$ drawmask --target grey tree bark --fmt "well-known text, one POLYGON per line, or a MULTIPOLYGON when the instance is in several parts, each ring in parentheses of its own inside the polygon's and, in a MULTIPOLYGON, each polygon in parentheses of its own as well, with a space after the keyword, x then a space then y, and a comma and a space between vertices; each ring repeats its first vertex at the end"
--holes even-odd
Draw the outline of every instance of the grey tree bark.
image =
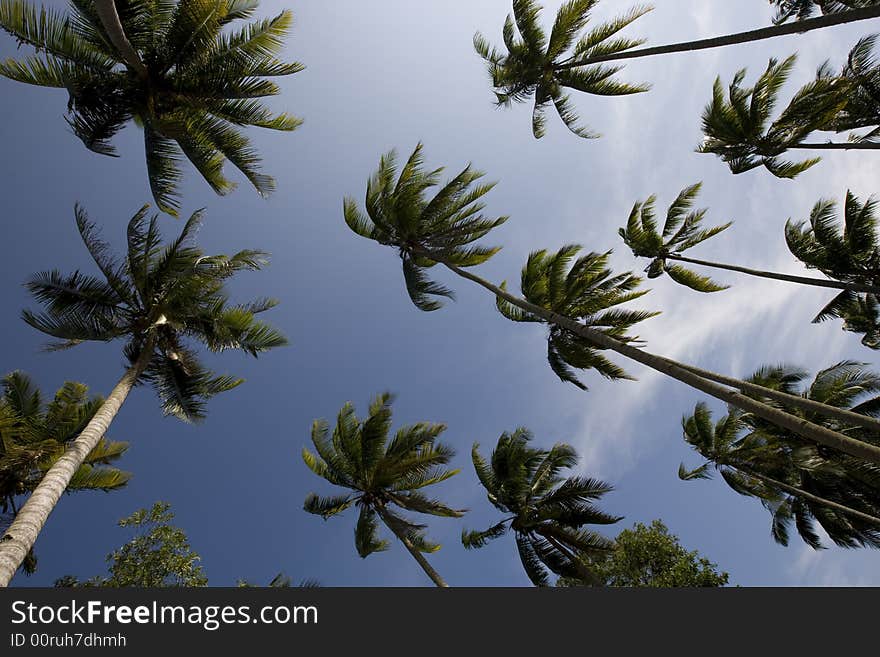
POLYGON ((474 282, 517 307, 588 340, 598 346, 618 353, 742 410, 750 413, 817 443, 836 449, 856 457, 880 465, 880 447, 858 440, 795 416, 699 376, 675 361, 658 356, 626 344, 578 322, 517 297, 469 272, 443 260, 442 256, 423 250, 417 252, 443 265, 458 275, 474 282))
POLYGON ((385 524, 390 529, 406 548, 427 575, 437 587, 446 588, 448 585, 434 568, 430 564, 424 556, 412 543, 406 536, 398 531, 393 522, 390 522, 385 512, 382 508, 376 508, 377 512, 380 516, 385 524))
POLYGON ((142 77, 147 77, 147 69, 140 57, 128 39, 126 35, 113 0, 94 0, 94 6, 97 14, 111 42, 127 65, 137 72, 142 77))
POLYGON ((0 539, 0 587, 8 586, 15 573, 34 544, 39 534, 73 476, 104 435, 139 377, 149 362, 152 352, 152 342, 148 341, 137 362, 127 370, 85 428, 70 445, 66 451, 48 471, 19 511, 14 520, 0 539))

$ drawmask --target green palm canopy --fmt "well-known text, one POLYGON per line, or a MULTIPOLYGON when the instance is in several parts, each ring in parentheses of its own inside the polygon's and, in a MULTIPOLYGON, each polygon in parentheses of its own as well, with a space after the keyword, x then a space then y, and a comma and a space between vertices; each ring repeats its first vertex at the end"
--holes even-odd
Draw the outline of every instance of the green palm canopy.
MULTIPOLYGON (((823 547, 816 525, 820 526, 835 544, 844 547, 880 547, 880 468, 868 462, 804 440, 795 434, 730 407, 727 414, 713 425, 709 408, 701 402, 692 415, 683 419, 684 438, 707 462, 692 470, 680 467, 679 476, 686 480, 710 478, 712 465, 731 488, 739 494, 760 500, 772 515, 772 536, 779 543, 787 546, 792 523, 805 543, 816 549, 823 547)), ((880 412, 880 376, 866 369, 863 363, 843 361, 819 372, 808 385, 803 385, 808 376, 805 371, 785 366, 766 366, 754 374, 749 380, 764 386, 858 413, 875 416, 880 412)), ((868 440, 877 438, 857 428, 788 407, 787 411, 868 440)))
POLYGON ((316 453, 303 449, 302 456, 307 466, 316 474, 336 486, 348 489, 346 493, 328 498, 310 493, 304 503, 304 510, 327 519, 355 506, 360 509, 354 535, 357 553, 364 558, 375 552, 387 550, 390 544, 378 536, 378 518, 399 539, 436 584, 446 586, 420 553, 433 553, 441 547, 428 540, 425 534, 426 526, 406 518, 399 511, 445 517, 461 517, 465 511, 452 508, 423 494, 420 490, 450 478, 460 471, 445 468, 455 454, 451 448, 437 441, 438 436, 446 429, 445 425, 424 422, 401 427, 390 439, 393 396, 384 392, 371 402, 366 419, 359 420, 351 403, 346 403, 340 411, 333 432, 325 420, 316 420, 312 425, 311 438, 316 453))
MULTIPOLYGON (((80 383, 67 382, 58 390, 51 402, 45 403, 42 394, 29 377, 21 372, 13 372, 3 377, 0 401, 0 520, 4 530, 18 512, 17 498, 30 494, 42 479, 46 472, 65 452, 68 445, 84 428, 103 402, 100 398, 88 396, 88 387, 80 383)), ((88 455, 71 480, 66 492, 89 490, 111 491, 124 487, 131 475, 112 466, 128 449, 128 443, 104 438, 88 455)), ((36 558, 31 550, 23 564, 26 573, 33 573, 36 567, 36 558)))
POLYGON ((472 449, 472 458, 478 478, 486 490, 490 502, 507 517, 483 531, 462 531, 462 543, 467 548, 480 548, 510 531, 514 533, 519 555, 527 575, 535 586, 549 586, 549 571, 560 576, 592 581, 597 578, 588 570, 586 557, 604 553, 613 548, 613 542, 584 526, 617 523, 622 518, 607 514, 597 508, 593 503, 612 490, 612 486, 599 480, 585 477, 561 477, 561 471, 577 465, 577 455, 570 445, 558 443, 549 450, 531 447, 532 434, 524 427, 510 433, 502 433, 488 463, 480 454, 476 443, 472 449))
MULTIPOLYGON (((830 200, 819 201, 813 208, 808 221, 787 221, 785 231, 786 242, 791 253, 809 268, 818 270, 834 280, 877 286, 880 282, 880 251, 878 247, 877 220, 877 201, 871 197, 863 203, 849 190, 844 201, 842 226, 837 219, 838 204, 830 200)), ((819 312, 813 322, 819 322, 832 318, 840 318, 844 320, 843 330, 862 334, 862 343, 873 349, 880 348, 880 312, 876 295, 845 290, 840 293, 819 312)))
MULTIPOLYGON (((531 253, 521 275, 522 296, 530 303, 599 331, 623 343, 632 344, 639 341, 637 336, 628 335, 628 331, 637 323, 660 313, 652 311, 622 309, 617 307, 642 296, 649 290, 637 290, 643 279, 630 273, 616 274, 607 266, 611 252, 599 253, 592 252, 575 259, 581 247, 568 244, 553 254, 543 250, 531 253)), ((602 354, 603 348, 555 324, 548 324, 548 361, 553 372, 563 381, 569 382, 582 389, 588 389, 577 377, 574 370, 593 369, 609 380, 632 379, 625 371, 602 354)), ((500 297, 496 297, 497 308, 506 318, 518 322, 547 323, 545 319, 524 311, 500 297)), ((501 288, 506 290, 506 284, 502 283, 501 288)))
POLYGON ((293 74, 303 69, 300 63, 285 63, 278 58, 293 17, 287 10, 270 19, 248 22, 258 8, 258 0, 114 0, 122 37, 106 29, 100 10, 109 0, 70 0, 67 13, 36 7, 21 0, 0 0, 0 26, 21 44, 35 48, 34 55, 0 61, 0 75, 29 84, 68 90, 67 122, 88 149, 104 155, 116 155, 111 139, 131 120, 143 129, 148 178, 158 208, 176 216, 179 206, 180 162, 186 157, 218 194, 226 194, 236 186, 224 176, 223 165, 228 159, 263 196, 274 189, 274 180, 260 171, 260 157, 240 127, 253 126, 285 131, 294 130, 302 121, 286 113, 274 115, 259 99, 280 93, 278 85, 268 78, 293 74), (122 49, 113 44, 120 39, 129 45, 122 49))
POLYGON ((532 0, 514 0, 512 10, 503 27, 503 37, 506 53, 497 50, 478 32, 474 37, 474 48, 487 63, 498 106, 507 107, 514 103, 524 102, 534 95, 532 128, 535 138, 541 138, 545 131, 545 110, 553 103, 560 118, 573 133, 584 138, 594 138, 600 136, 581 125, 565 89, 605 96, 627 95, 647 91, 650 85, 631 85, 613 79, 623 66, 602 64, 584 65, 577 63, 588 58, 618 53, 641 45, 645 41, 614 36, 651 9, 647 7, 637 7, 610 21, 596 26, 583 35, 577 36, 590 23, 590 13, 599 0, 569 0, 560 7, 548 38, 539 23, 541 7, 532 0))
POLYGON ((804 20, 811 17, 818 11, 824 14, 836 13, 877 5, 879 0, 769 0, 771 5, 775 7, 777 12, 774 22, 782 23, 793 18, 797 20, 804 20))
POLYGON ((636 257, 644 257, 653 259, 646 269, 648 278, 656 278, 666 273, 676 282, 701 292, 711 292, 723 290, 728 287, 714 282, 711 278, 702 276, 679 264, 668 264, 667 258, 685 251, 707 240, 730 227, 732 222, 706 229, 701 228, 707 209, 693 209, 694 202, 701 188, 701 182, 684 189, 670 206, 661 232, 656 219, 655 206, 656 198, 653 194, 647 200, 634 204, 626 226, 619 229, 619 234, 636 257))
POLYGON ((152 354, 138 380, 151 384, 161 400, 164 412, 186 421, 197 421, 204 416, 206 399, 239 385, 243 380, 224 375, 217 376, 203 366, 190 342, 200 343, 214 353, 236 348, 255 357, 262 352, 288 343, 282 334, 255 317, 278 304, 274 299, 264 298, 243 304, 231 304, 224 283, 237 272, 261 269, 267 262, 267 254, 249 249, 231 255, 206 255, 192 243, 202 219, 202 212, 193 213, 176 239, 163 247, 157 215, 148 218, 148 206, 142 207, 129 222, 127 233, 127 254, 122 260, 115 258, 82 208, 76 207, 76 221, 81 238, 100 271, 100 278, 79 273, 64 274, 54 269, 33 276, 26 284, 33 297, 45 306, 45 312, 23 311, 24 321, 60 341, 49 345, 51 349, 68 348, 86 341, 126 340, 124 352, 133 365, 147 348, 152 354))
POLYGON ((735 175, 762 166, 779 178, 793 178, 818 163, 820 158, 809 158, 795 163, 781 157, 789 149, 816 147, 804 144, 804 138, 816 131, 833 129, 835 119, 843 112, 851 85, 845 79, 823 75, 803 86, 776 119, 772 118, 778 102, 780 91, 789 76, 797 58, 793 55, 782 61, 770 59, 767 67, 753 87, 743 87, 746 69, 737 72, 727 90, 727 96, 719 76, 714 84, 712 101, 705 108, 702 119, 704 139, 696 151, 715 154, 726 163, 735 175))

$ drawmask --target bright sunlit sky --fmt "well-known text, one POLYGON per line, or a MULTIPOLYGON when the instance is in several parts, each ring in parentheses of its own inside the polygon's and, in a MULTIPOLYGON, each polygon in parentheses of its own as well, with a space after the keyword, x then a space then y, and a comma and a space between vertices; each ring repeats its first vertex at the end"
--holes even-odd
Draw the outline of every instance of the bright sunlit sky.
MULTIPOLYGON (((220 198, 188 167, 183 212, 208 208, 199 242, 209 254, 261 247, 274 255, 267 271, 239 276, 231 285, 236 297, 275 296, 283 303, 264 317, 286 332, 292 345, 255 360, 232 352, 207 358, 216 369, 246 377, 248 383, 210 402, 208 420, 194 427, 163 416, 151 389, 134 390, 107 435, 132 444, 120 465, 135 475, 123 492, 65 495, 38 540, 39 571, 16 585, 48 585, 66 573, 85 578, 105 572, 104 556, 129 538, 115 521, 157 500, 169 501, 213 585, 233 585, 238 577, 265 584, 279 571, 332 586, 428 585, 427 579, 401 545, 362 561, 353 547, 354 510, 326 522, 301 510, 307 492, 331 493, 333 488, 309 472, 299 456, 314 418, 332 418, 347 399, 363 414, 372 395, 385 390, 396 392, 395 425, 424 420, 448 424, 443 440, 456 448, 459 474, 433 491, 451 505, 471 509, 464 519, 430 519, 430 535, 444 546, 430 561, 452 586, 528 586, 511 536, 469 553, 459 544, 461 528, 484 528, 498 517, 474 476, 468 452, 476 440, 488 452, 502 431, 528 426, 543 447, 564 440, 583 456, 578 470, 616 485, 601 507, 626 518, 607 534, 660 517, 689 549, 698 549, 741 585, 879 585, 880 572, 870 551, 811 550, 793 533, 789 548, 772 542, 769 516, 757 501, 736 495, 721 480, 680 482, 677 465, 701 463, 681 438, 680 419, 704 396, 636 365, 626 366, 640 381, 611 383, 585 372, 589 393, 559 381, 546 364, 545 328, 507 322, 484 291, 465 281, 437 273, 459 298, 437 313, 421 313, 408 301, 396 254, 351 233, 342 220, 343 196, 361 197, 381 154, 394 147, 405 157, 422 140, 427 166, 447 166, 451 176, 470 162, 500 183, 487 198, 487 212, 512 218, 484 241, 505 248, 478 272, 492 281, 517 280, 528 252, 575 242, 597 252, 613 248, 616 270, 642 269, 616 235, 634 202, 656 192, 664 209, 682 187, 703 180, 708 223, 736 220, 732 230, 696 249, 693 256, 794 273, 804 272, 783 244, 785 219, 803 218, 823 196, 842 200, 848 187, 864 198, 878 191, 872 154, 832 154, 794 182, 776 179, 762 168, 736 177, 717 158, 693 152, 701 138, 700 117, 716 74, 728 81, 737 69, 748 66, 750 83, 772 58, 801 53, 789 94, 829 57, 837 68, 857 38, 879 28, 876 21, 713 51, 665 56, 628 63, 621 79, 654 83, 652 92, 618 99, 572 95, 583 119, 604 138, 587 142, 570 134, 551 111, 545 139, 532 139, 529 106, 495 110, 484 66, 470 44, 477 29, 498 45, 509 0, 300 0, 263 5, 261 16, 292 8, 296 20, 285 54, 308 68, 280 82, 284 92, 270 104, 306 119, 291 135, 250 130, 279 189, 266 201, 244 183, 231 196, 220 198)), ((119 160, 88 152, 63 122, 67 92, 28 87, 0 78, 4 254, 0 263, 1 371, 25 370, 49 395, 66 380, 85 381, 97 395, 108 393, 124 370, 120 344, 88 344, 63 353, 41 353, 45 338, 19 320, 19 309, 33 305, 21 284, 32 273, 48 269, 93 271, 74 224, 73 205, 80 201, 116 247, 122 247, 127 219, 150 198, 139 129, 132 125, 117 137, 119 160)), ((703 296, 662 277, 636 306, 664 311, 637 329, 652 351, 744 377, 763 363, 785 362, 816 370, 846 358, 875 363, 877 358, 835 322, 809 323, 830 292, 718 273, 733 289, 703 296)), ((765 0, 657 0, 657 9, 626 31, 660 45, 770 25, 772 11, 765 0)), ((604 0, 596 19, 620 13, 633 3, 604 0)), ((543 19, 548 31, 560 2, 546 1, 543 19)), ((0 55, 15 54, 15 43, 2 33, 0 55)), ((164 216, 166 235, 180 230, 180 222, 164 216)))

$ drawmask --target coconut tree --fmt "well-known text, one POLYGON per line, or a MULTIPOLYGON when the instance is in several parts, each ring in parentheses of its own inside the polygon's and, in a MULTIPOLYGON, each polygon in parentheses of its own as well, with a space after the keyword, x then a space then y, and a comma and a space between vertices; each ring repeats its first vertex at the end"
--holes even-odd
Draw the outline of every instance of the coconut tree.
POLYGON ((827 128, 839 133, 850 130, 869 129, 867 133, 850 133, 849 141, 865 145, 876 144, 880 138, 880 80, 880 67, 874 54, 878 36, 870 35, 859 40, 851 50, 843 67, 838 73, 833 70, 829 62, 825 62, 817 71, 817 77, 831 79, 837 78, 845 81, 849 87, 845 105, 839 113, 834 116, 827 128))
POLYGON ((849 11, 854 9, 870 7, 878 4, 878 0, 770 0, 770 4, 776 9, 775 24, 781 24, 793 18, 800 21, 810 18, 818 11, 825 15, 849 11))
POLYGON ((613 542, 584 526, 613 524, 623 518, 606 514, 592 504, 614 488, 610 484, 587 477, 561 477, 561 471, 577 464, 577 454, 571 446, 559 442, 549 450, 531 447, 532 433, 524 428, 519 428, 512 433, 502 433, 488 463, 480 454, 478 443, 473 446, 472 458, 478 478, 486 490, 489 501, 507 517, 484 531, 462 531, 462 542, 466 549, 479 548, 510 531, 514 533, 520 558, 527 575, 535 586, 549 586, 549 571, 557 575, 587 581, 597 581, 597 576, 587 566, 587 557, 606 553, 613 548, 613 542))
POLYGON ((793 178, 818 163, 821 159, 814 157, 794 163, 781 157, 787 150, 836 150, 877 149, 880 145, 870 141, 827 142, 807 142, 807 138, 812 132, 839 128, 853 87, 852 81, 842 77, 822 74, 801 88, 775 120, 771 120, 778 100, 778 96, 796 61, 796 55, 781 61, 770 59, 766 69, 753 87, 743 87, 746 69, 737 72, 727 90, 727 98, 720 77, 715 80, 712 99, 704 111, 702 119, 704 139, 696 151, 715 154, 726 163, 735 175, 762 166, 779 178, 793 178))
POLYGON ((621 66, 602 66, 604 62, 699 50, 762 40, 862 20, 880 17, 880 6, 871 6, 800 21, 796 24, 780 25, 714 38, 639 49, 644 40, 614 36, 649 11, 648 7, 638 6, 611 21, 598 25, 579 37, 580 32, 589 25, 591 12, 599 0, 568 0, 558 10, 549 38, 540 25, 541 6, 533 0, 514 0, 512 10, 503 27, 504 52, 495 48, 479 32, 474 35, 474 48, 486 62, 498 105, 504 107, 527 100, 534 95, 533 134, 537 139, 544 135, 544 111, 552 101, 564 123, 578 136, 590 138, 598 136, 582 125, 563 88, 601 95, 624 95, 645 91, 650 87, 644 84, 632 85, 612 80, 621 66))
MULTIPOLYGON (((787 546, 790 525, 793 519, 802 539, 817 550, 822 546, 814 525, 819 524, 836 544, 845 547, 880 547, 880 470, 874 465, 802 440, 798 436, 731 408, 726 416, 713 425, 709 408, 701 402, 692 416, 683 418, 684 439, 707 461, 692 471, 680 466, 679 476, 685 480, 710 478, 712 465, 735 492, 759 499, 773 516, 772 533, 776 541, 787 546)), ((880 377, 864 369, 864 364, 845 361, 819 372, 809 386, 799 390, 808 373, 785 366, 764 367, 752 377, 753 381, 787 390, 819 401, 860 412, 875 414, 878 408, 880 377)), ((834 426, 839 430, 853 431, 853 427, 834 426)))
POLYGON ((274 115, 259 99, 279 93, 279 86, 268 78, 293 74, 303 69, 300 63, 286 63, 277 58, 293 19, 289 10, 262 21, 239 23, 252 17, 258 6, 258 0, 157 0, 70 0, 67 13, 36 7, 22 0, 0 0, 0 26, 22 45, 34 47, 36 54, 0 62, 0 75, 28 84, 66 89, 69 95, 67 123, 89 150, 105 155, 117 155, 111 140, 131 120, 142 128, 149 181, 158 208, 175 216, 179 210, 180 156, 187 158, 217 194, 226 194, 236 186, 224 176, 223 165, 228 159, 263 196, 274 189, 274 180, 260 171, 260 156, 240 128, 247 125, 285 131, 294 130, 302 121, 286 113, 274 115))
POLYGON ((877 233, 877 201, 871 197, 863 203, 849 190, 843 206, 843 221, 841 226, 837 220, 837 206, 832 200, 823 200, 814 205, 808 221, 787 221, 785 231, 786 241, 790 251, 806 266, 845 283, 850 287, 839 294, 820 311, 813 322, 819 322, 835 317, 844 319, 843 330, 863 334, 862 343, 873 349, 880 349, 880 321, 878 317, 877 288, 880 284, 880 252, 877 233))
MULTIPOLYGON (((15 519, 19 509, 21 498, 32 493, 50 467, 63 455, 67 447, 89 422, 103 402, 100 398, 88 396, 88 387, 81 383, 67 382, 56 392, 51 402, 45 403, 41 392, 26 374, 16 371, 5 376, 2 381, 3 394, 0 398, 0 520, 4 529, 15 519)), ((67 492, 90 490, 113 491, 125 486, 131 475, 110 465, 121 457, 128 448, 128 443, 102 438, 74 474, 67 488, 67 492)), ((26 575, 35 572, 37 560, 32 548, 21 565, 26 575)))
POLYGON ((445 517, 461 517, 465 511, 452 508, 421 493, 421 489, 446 480, 460 471, 445 468, 454 455, 454 450, 436 440, 446 427, 442 424, 422 423, 401 427, 390 441, 392 395, 384 393, 375 397, 364 420, 359 420, 351 403, 346 403, 340 411, 332 435, 326 420, 316 420, 312 426, 311 437, 316 453, 303 448, 302 457, 306 464, 315 474, 351 492, 329 498, 310 493, 304 503, 304 510, 327 519, 355 506, 360 510, 355 530, 355 547, 362 558, 388 549, 389 543, 378 536, 378 520, 382 521, 404 546, 436 586, 447 587, 446 583, 422 554, 437 552, 440 547, 425 537, 426 525, 417 523, 401 515, 399 511, 445 517))
POLYGON ((35 299, 44 304, 45 312, 23 311, 23 318, 29 325, 59 340, 49 347, 55 349, 72 347, 86 341, 125 340, 123 352, 130 364, 125 373, 62 457, 53 463, 0 541, 0 585, 6 585, 33 544, 54 506, 91 451, 96 448, 133 387, 139 383, 151 384, 159 397, 164 413, 192 423, 204 417, 207 399, 238 386, 243 380, 226 375, 215 375, 203 365, 191 343, 200 343, 213 352, 236 349, 256 357, 260 353, 287 343, 283 335, 255 317, 278 304, 275 300, 266 298, 243 304, 231 304, 225 286, 228 279, 240 271, 260 270, 268 261, 265 253, 248 249, 232 255, 205 255, 192 241, 202 219, 201 211, 192 215, 177 238, 163 247, 156 214, 149 218, 147 205, 135 214, 128 225, 126 258, 116 259, 82 208, 76 207, 77 230, 101 274, 100 278, 79 273, 63 274, 56 269, 35 275, 25 284, 35 299))
POLYGON ((595 269, 605 267, 602 258, 584 257, 568 268, 576 249, 567 246, 551 257, 542 251, 532 255, 523 270, 521 286, 525 299, 470 272, 469 268, 487 261, 499 248, 472 244, 507 219, 484 217, 481 199, 494 185, 476 184, 484 174, 467 167, 427 199, 427 192, 438 185, 441 169, 424 171, 420 143, 398 174, 393 152, 382 157, 379 168, 367 183, 364 215, 351 197, 344 201, 344 217, 351 230, 364 237, 396 249, 403 263, 405 285, 414 304, 422 310, 433 311, 441 307, 440 297, 452 297, 452 291, 431 279, 428 271, 438 264, 486 289, 496 298, 499 309, 511 320, 546 323, 550 329, 551 348, 548 355, 575 369, 596 367, 596 351, 605 349, 627 357, 715 397, 822 444, 880 464, 880 448, 797 417, 742 394, 749 390, 776 397, 802 408, 842 418, 877 433, 880 423, 875 419, 775 391, 766 392, 760 386, 654 355, 630 344, 634 339, 623 334, 629 326, 650 316, 642 311, 607 310, 608 299, 617 299, 633 290, 621 290, 616 284, 594 288, 597 279, 595 269))
POLYGON ((753 276, 807 285, 875 294, 880 292, 880 288, 867 284, 862 280, 841 281, 804 277, 752 269, 739 266, 696 259, 684 256, 683 252, 705 241, 729 228, 733 222, 705 229, 700 225, 706 214, 706 209, 692 209, 702 184, 698 183, 683 190, 669 208, 661 231, 658 225, 654 205, 657 197, 653 196, 644 201, 634 204, 626 226, 619 229, 619 233, 636 257, 645 257, 653 259, 646 269, 648 278, 656 278, 666 273, 676 282, 700 292, 712 292, 728 289, 726 285, 721 285, 677 263, 685 263, 743 273, 753 276))
POLYGON ((506 107, 534 96, 532 127, 535 138, 541 138, 545 131, 545 110, 552 103, 563 122, 575 134, 584 138, 595 138, 599 135, 580 125, 578 115, 571 106, 570 98, 564 88, 602 96, 633 94, 648 91, 648 85, 633 85, 617 81, 614 77, 622 67, 599 65, 584 67, 569 66, 570 61, 595 55, 615 53, 640 45, 644 41, 615 37, 617 33, 650 10, 646 7, 640 7, 597 27, 578 39, 578 33, 588 25, 591 11, 598 0, 573 0, 565 3, 559 10, 549 38, 539 24, 540 6, 532 0, 513 0, 513 15, 508 15, 503 30, 503 39, 508 53, 503 54, 490 45, 479 32, 474 35, 474 48, 487 63, 498 106, 506 107))

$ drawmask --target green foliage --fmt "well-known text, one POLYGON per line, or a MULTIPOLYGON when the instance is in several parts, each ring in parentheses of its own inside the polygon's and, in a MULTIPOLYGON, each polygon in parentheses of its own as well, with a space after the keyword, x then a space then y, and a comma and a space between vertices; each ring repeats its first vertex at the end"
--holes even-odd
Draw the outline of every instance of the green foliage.
POLYGON ((559 8, 549 39, 539 24, 540 6, 532 0, 513 0, 513 14, 508 16, 503 28, 503 37, 506 53, 496 50, 479 32, 474 35, 474 48, 487 64, 498 106, 505 107, 525 101, 534 96, 532 127, 535 138, 541 138, 545 131, 545 111, 551 103, 566 126, 581 138, 594 138, 599 136, 580 124, 578 115, 571 106, 570 97, 563 89, 570 89, 600 96, 628 95, 647 91, 650 87, 646 84, 632 85, 613 79, 623 66, 581 63, 590 58, 618 53, 641 45, 645 41, 614 36, 649 11, 650 7, 638 6, 606 23, 598 25, 579 37, 579 33, 590 23, 590 13, 599 0, 569 0, 559 8))
POLYGON ((443 306, 438 297, 453 298, 453 292, 430 279, 427 270, 441 262, 464 268, 483 264, 498 251, 497 247, 471 246, 475 242, 506 221, 508 217, 488 218, 481 213, 485 206, 480 199, 494 187, 494 183, 477 184, 484 174, 469 165, 456 176, 444 184, 433 197, 427 199, 427 192, 438 185, 443 168, 427 171, 423 168, 422 143, 418 145, 398 174, 395 151, 381 157, 379 168, 368 181, 365 202, 367 217, 360 211, 352 198, 345 198, 344 215, 347 224, 355 233, 384 245, 396 248, 401 258, 406 289, 414 305, 422 311, 434 311, 443 306))
POLYGON ((228 159, 263 196, 274 190, 274 179, 260 172, 260 157, 239 127, 248 125, 283 131, 293 131, 302 121, 288 114, 273 115, 258 99, 280 93, 278 85, 266 78, 290 75, 304 69, 300 63, 286 63, 277 59, 292 23, 292 14, 285 10, 273 18, 234 26, 251 18, 258 7, 257 0, 116 0, 115 4, 126 36, 146 68, 145 76, 130 67, 112 45, 91 1, 71 0, 66 14, 36 7, 22 0, 0 0, 0 27, 23 45, 34 47, 35 55, 0 62, 0 75, 29 84, 66 89, 69 95, 67 122, 89 150, 106 155, 116 155, 111 139, 131 120, 143 129, 148 177, 157 206, 175 216, 179 208, 180 160, 185 156, 218 194, 226 194, 236 186, 223 175, 223 164, 228 159))
POLYGON ((327 519, 353 506, 360 510, 355 530, 355 543, 359 555, 364 558, 373 553, 388 549, 388 542, 378 537, 378 519, 382 520, 396 536, 422 552, 434 552, 441 547, 425 539, 426 525, 416 523, 399 514, 397 510, 443 517, 461 517, 465 511, 450 508, 438 500, 430 498, 421 493, 421 489, 444 481, 460 471, 445 468, 454 455, 454 450, 436 440, 446 427, 442 424, 419 423, 401 427, 389 441, 392 416, 392 395, 385 393, 374 397, 365 420, 359 420, 351 403, 346 403, 340 411, 332 434, 326 420, 317 420, 313 423, 311 437, 316 453, 303 448, 302 457, 309 469, 332 484, 351 491, 334 497, 322 497, 312 493, 305 499, 304 510, 327 519))
POLYGON ((779 178, 793 178, 818 163, 820 158, 810 158, 796 163, 780 158, 786 151, 801 144, 807 136, 815 131, 832 129, 835 119, 845 108, 851 84, 843 78, 824 75, 803 86, 775 120, 771 120, 778 101, 779 92, 787 80, 796 61, 797 56, 793 55, 781 62, 773 58, 753 87, 742 87, 746 72, 745 68, 737 72, 728 88, 726 97, 720 77, 715 80, 712 99, 704 111, 702 119, 704 139, 696 151, 718 155, 735 175, 762 166, 779 178))
POLYGON ((769 0, 771 5, 775 7, 777 12, 773 22, 780 24, 794 18, 798 20, 804 20, 813 16, 816 11, 826 14, 838 13, 860 8, 873 6, 878 4, 878 0, 769 0))
POLYGON ((200 211, 191 216, 177 239, 167 245, 162 245, 157 216, 147 219, 147 205, 132 218, 128 226, 126 258, 116 259, 84 211, 77 206, 76 217, 79 233, 103 277, 86 276, 77 271, 67 276, 55 270, 34 275, 26 284, 33 297, 44 305, 45 313, 23 312, 25 322, 60 341, 49 346, 51 350, 68 348, 85 341, 109 341, 120 338, 127 340, 124 351, 131 363, 137 362, 144 348, 152 351, 140 380, 151 384, 160 398, 164 412, 186 421, 197 421, 204 417, 206 399, 239 385, 242 381, 225 375, 216 376, 204 367, 187 341, 200 342, 212 352, 237 349, 256 357, 259 353, 286 344, 284 336, 254 317, 278 303, 267 298, 243 305, 230 305, 225 282, 239 271, 260 270, 268 261, 265 253, 248 250, 231 255, 206 255, 192 243, 203 216, 200 211))
POLYGON ((486 490, 489 501, 502 513, 510 515, 497 524, 483 531, 462 531, 462 543, 467 549, 479 548, 510 531, 514 533, 520 558, 527 575, 535 586, 548 586, 550 572, 566 577, 594 580, 596 575, 577 555, 592 556, 610 550, 613 544, 599 534, 583 526, 612 524, 622 519, 603 512, 592 504, 613 489, 611 485, 595 479, 575 476, 564 478, 560 472, 577 464, 577 456, 572 446, 559 442, 549 450, 530 447, 532 435, 525 427, 512 432, 502 434, 488 462, 478 453, 479 444, 473 446, 472 458, 478 478, 486 490))
MULTIPOLYGON (((795 222, 790 220, 786 223, 785 236, 789 250, 808 268, 817 269, 830 278, 843 282, 874 286, 880 285, 880 251, 878 247, 877 218, 877 201, 870 197, 864 204, 848 190, 843 209, 843 226, 838 225, 836 218, 837 206, 832 200, 822 200, 815 205, 808 221, 795 222)), ((845 290, 838 294, 821 310, 813 321, 820 322, 832 318, 843 318, 843 330, 861 334, 863 344, 872 349, 880 349, 880 317, 876 295, 845 290)))
POLYGON ((657 225, 654 204, 657 198, 653 195, 643 202, 636 202, 630 214, 627 226, 619 229, 619 234, 636 257, 645 257, 653 259, 645 270, 650 278, 657 278, 665 272, 675 281, 697 291, 706 293, 723 290, 728 288, 677 264, 667 264, 667 257, 678 255, 729 228, 733 222, 707 229, 700 228, 707 209, 693 210, 693 204, 701 188, 700 182, 683 190, 670 207, 661 233, 657 225))
POLYGON ((83 582, 72 576, 67 576, 56 581, 56 587, 194 587, 207 586, 208 581, 202 570, 199 555, 191 549, 185 532, 171 524, 174 516, 168 503, 158 502, 149 509, 141 509, 118 522, 120 527, 133 529, 136 533, 131 540, 107 556, 109 567, 109 576, 97 576, 83 582))
MULTIPOLYGON (((615 540, 611 551, 588 558, 589 565, 603 585, 617 587, 720 587, 726 585, 729 577, 726 572, 718 572, 717 566, 696 551, 689 551, 680 545, 678 537, 669 533, 668 528, 661 520, 655 520, 648 526, 637 522, 632 529, 622 530, 615 540)), ((559 578, 557 586, 588 586, 592 583, 569 578, 559 578)))
MULTIPOLYGON (((779 544, 788 545, 790 527, 793 522, 802 539, 815 550, 822 547, 815 525, 820 525, 836 545, 847 548, 880 546, 880 524, 867 521, 781 488, 780 484, 880 519, 880 468, 868 462, 810 442, 763 420, 729 407, 728 414, 713 425, 709 407, 700 403, 692 415, 683 419, 684 438, 707 462, 692 471, 680 466, 679 477, 686 480, 711 478, 710 466, 714 466, 728 485, 739 494, 759 499, 772 516, 772 535, 779 544)), ((863 363, 843 361, 819 372, 809 385, 800 389, 808 374, 798 369, 784 366, 764 366, 748 380, 762 386, 805 397, 824 404, 872 416, 880 413, 880 375, 866 369, 863 363)), ((867 431, 824 418, 768 399, 761 400, 812 422, 875 444, 877 439, 867 431)))
MULTIPOLYGON (((81 383, 67 382, 56 392, 53 400, 47 404, 43 402, 42 394, 27 375, 21 372, 12 372, 2 379, 3 394, 0 398, 0 517, 0 525, 4 528, 14 520, 18 510, 16 499, 32 493, 51 466, 64 454, 68 446, 88 423, 102 403, 102 399, 88 396, 88 387, 81 383)), ((105 437, 97 444, 74 474, 65 492, 89 490, 113 491, 125 486, 131 475, 112 466, 128 449, 128 443, 109 440, 105 437)), ((32 574, 36 568, 36 557, 32 549, 22 567, 26 574, 32 574)))
MULTIPOLYGON (((643 279, 628 272, 616 275, 607 266, 611 252, 586 254, 573 261, 582 247, 575 245, 567 245, 552 255, 543 250, 531 253, 522 271, 521 282, 522 293, 527 301, 560 315, 568 317, 625 343, 636 343, 639 337, 626 334, 632 326, 659 313, 650 311, 624 310, 616 307, 645 295, 648 290, 636 290, 643 279)), ((559 378, 586 391, 586 387, 575 375, 574 369, 593 369, 609 380, 632 379, 624 370, 601 354, 602 349, 586 339, 571 333, 555 324, 550 324, 548 340, 548 363, 559 378)), ((521 310, 497 296, 497 309, 510 320, 520 322, 544 322, 541 318, 521 310)), ((506 283, 502 283, 501 288, 506 290, 506 283)))

